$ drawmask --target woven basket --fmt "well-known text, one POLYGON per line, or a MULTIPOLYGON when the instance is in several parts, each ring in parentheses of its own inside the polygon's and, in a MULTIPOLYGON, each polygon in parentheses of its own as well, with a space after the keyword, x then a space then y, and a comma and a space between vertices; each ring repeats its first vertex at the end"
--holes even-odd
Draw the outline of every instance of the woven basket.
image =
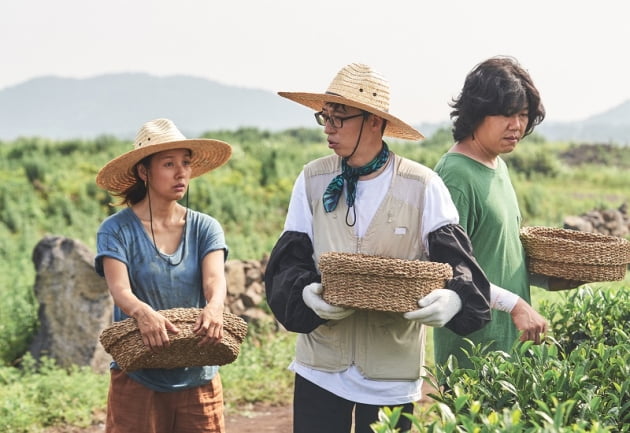
POLYGON ((360 254, 329 252, 321 255, 319 265, 322 277, 323 298, 328 304, 356 309, 393 312, 406 312, 418 309, 417 301, 435 289, 444 288, 446 281, 452 278, 452 268, 449 264, 425 261, 396 259, 360 254))
POLYGON ((229 364, 236 359, 240 350, 240 345, 243 341, 247 333, 247 324, 242 318, 226 312, 223 316, 224 335, 220 343, 214 344, 206 344, 199 346, 200 337, 194 334, 192 330, 201 311, 199 308, 176 308, 158 311, 181 330, 178 334, 169 334, 170 345, 155 353, 151 352, 144 344, 134 319, 129 318, 112 324, 101 332, 100 341, 103 346, 123 370, 128 371, 147 368, 172 368, 229 364))
POLYGON ((521 230, 520 237, 529 259, 529 271, 549 276, 584 282, 613 281, 623 280, 626 274, 627 266, 630 261, 630 242, 618 237, 566 229, 542 227, 526 227, 521 230))

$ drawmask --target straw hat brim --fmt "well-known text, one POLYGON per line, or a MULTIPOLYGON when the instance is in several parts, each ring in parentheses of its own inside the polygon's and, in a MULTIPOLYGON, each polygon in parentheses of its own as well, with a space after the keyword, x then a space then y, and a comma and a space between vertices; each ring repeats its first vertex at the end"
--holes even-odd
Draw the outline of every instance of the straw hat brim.
POLYGON ((100 187, 109 191, 118 192, 124 192, 135 183, 134 166, 147 156, 160 152, 173 149, 190 149, 192 153, 191 165, 192 169, 191 178, 199 176, 223 165, 228 161, 232 153, 231 146, 223 141, 211 139, 186 139, 176 141, 166 142, 131 150, 115 158, 106 164, 97 174, 96 182, 100 187))
POLYGON ((365 104, 337 95, 326 93, 288 92, 278 92, 278 95, 308 107, 316 111, 320 111, 326 103, 336 103, 357 108, 374 114, 387 120, 387 124, 384 133, 385 136, 410 140, 422 140, 424 137, 420 132, 398 118, 386 112, 377 109, 369 105, 365 104))

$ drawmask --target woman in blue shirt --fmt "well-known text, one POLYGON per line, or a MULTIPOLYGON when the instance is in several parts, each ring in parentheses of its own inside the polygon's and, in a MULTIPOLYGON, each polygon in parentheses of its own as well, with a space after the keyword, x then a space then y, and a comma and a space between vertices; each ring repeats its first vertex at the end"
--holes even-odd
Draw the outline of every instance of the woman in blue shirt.
MULTIPOLYGON (((100 226, 97 236, 96 272, 105 277, 114 302, 114 321, 135 318, 145 346, 155 352, 169 345, 169 334, 177 334, 180 329, 156 311, 178 307, 203 308, 193 331, 202 338, 200 344, 216 344, 223 337, 223 311, 226 292, 224 264, 228 251, 221 225, 214 218, 181 205, 179 201, 186 198, 190 179, 223 165, 231 157, 231 148, 227 143, 208 139, 186 139, 169 119, 157 119, 144 124, 138 133, 132 150, 110 161, 99 172, 96 179, 98 185, 119 197, 126 208, 107 218, 100 226)), ((125 372, 112 362, 106 432, 224 432, 222 388, 217 366, 210 366, 169 369, 148 369, 125 372)))

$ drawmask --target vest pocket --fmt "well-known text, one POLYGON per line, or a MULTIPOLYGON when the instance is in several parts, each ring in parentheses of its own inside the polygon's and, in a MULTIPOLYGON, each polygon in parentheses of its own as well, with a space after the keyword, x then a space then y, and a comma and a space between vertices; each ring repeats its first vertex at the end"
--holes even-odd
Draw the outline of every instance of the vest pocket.
POLYGON ((296 360, 300 363, 319 370, 330 371, 335 372, 344 370, 348 368, 352 361, 350 334, 352 315, 348 318, 340 321, 330 321, 321 325, 309 334, 299 334, 296 343, 296 360))
POLYGON ((372 379, 387 380, 415 380, 419 379, 424 356, 424 345, 425 333, 421 324, 404 319, 400 313, 369 312, 369 316, 378 316, 376 317, 368 317, 365 344, 357 346, 362 348, 357 351, 357 364, 362 370, 365 376, 372 379))

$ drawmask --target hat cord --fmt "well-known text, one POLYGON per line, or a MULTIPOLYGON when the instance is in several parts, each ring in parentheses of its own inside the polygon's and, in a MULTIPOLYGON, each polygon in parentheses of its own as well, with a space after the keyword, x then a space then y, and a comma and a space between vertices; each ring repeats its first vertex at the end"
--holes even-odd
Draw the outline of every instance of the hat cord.
MULTIPOLYGON (((353 198, 347 209, 346 213, 345 222, 349 227, 353 227, 356 223, 356 209, 354 205, 354 198, 353 198), (349 216, 351 208, 353 212, 353 216, 352 223, 349 222, 349 216)), ((348 157, 344 158, 345 161, 349 161, 356 152, 358 148, 362 135, 364 125, 366 117, 365 111, 363 114, 361 126, 358 137, 356 143, 352 152, 348 157)))
POLYGON ((189 191, 187 188, 186 195, 186 200, 185 213, 184 217, 185 221, 183 232, 184 239, 183 241, 182 252, 180 258, 176 263, 172 263, 170 257, 162 253, 157 247, 154 233, 151 200, 149 190, 147 187, 147 195, 149 204, 150 226, 154 249, 159 257, 169 265, 175 267, 182 263, 184 257, 186 252, 186 245, 187 237, 186 233, 187 229, 188 212, 189 198, 189 191))
POLYGON ((363 130, 364 122, 365 124, 366 114, 369 115, 369 114, 364 112, 363 114, 361 126, 357 140, 353 150, 349 156, 345 158, 347 162, 348 161, 350 160, 357 150, 359 145, 363 130))

